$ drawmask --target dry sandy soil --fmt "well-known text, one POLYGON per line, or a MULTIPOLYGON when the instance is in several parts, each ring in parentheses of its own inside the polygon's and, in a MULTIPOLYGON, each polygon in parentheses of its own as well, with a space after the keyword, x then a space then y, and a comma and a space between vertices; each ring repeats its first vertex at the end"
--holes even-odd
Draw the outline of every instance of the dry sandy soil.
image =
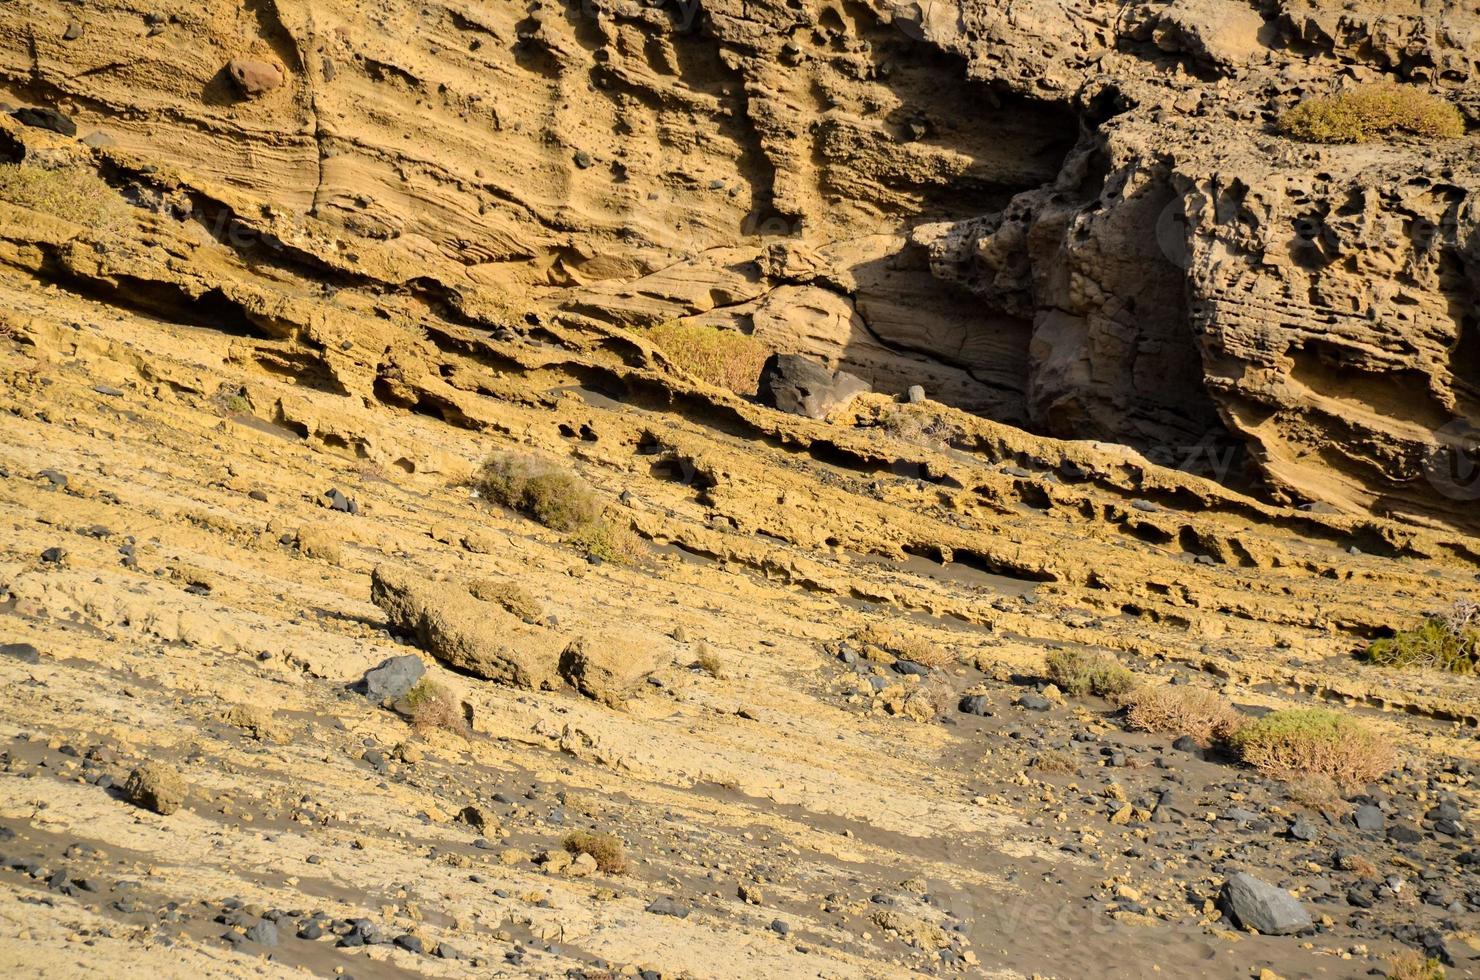
POLYGON ((1474 138, 1435 146, 1305 148, 1270 132, 1268 118, 1327 76, 1441 73, 1474 115, 1463 18, 1428 33, 1409 4, 1385 21, 1303 5, 1047 3, 935 5, 707 3, 698 25, 672 23, 676 5, 249 3, 239 8, 13 5, 0 10, 0 89, 19 106, 58 108, 82 125, 71 135, 0 113, 0 176, 44 172, 56 194, 0 193, 0 966, 4 976, 1087 977, 1384 977, 1392 955, 1422 950, 1456 977, 1480 975, 1480 705, 1474 677, 1372 666, 1366 646, 1480 591, 1476 504, 1423 474, 1445 428, 1480 406, 1475 281, 1474 138), (1284 708, 1331 707, 1393 748, 1385 774, 1338 792, 1309 778, 1271 779, 1211 744, 1132 728, 1120 703, 1062 692, 1046 675, 1055 650, 1112 657, 1137 683, 1216 693, 1246 719, 1284 708), (862 374, 875 388, 819 419, 782 413, 685 373, 645 330, 667 320, 731 331, 862 374), (499 453, 533 454, 590 484, 622 546, 612 556, 485 498, 471 478, 499 453), (366 671, 410 655, 454 701, 442 725, 413 724, 406 701, 363 693, 366 671), (1246 929, 1221 896, 1239 873, 1267 882, 1309 919, 1293 931, 1246 929), (566 852, 572 831, 615 834, 627 855, 621 872, 566 852), (247 99, 223 66, 233 57, 272 61, 282 85, 247 99), (1332 218, 1321 246, 1269 236, 1311 210, 1332 218), (176 807, 135 791, 148 765, 178 778, 176 807), (1411 229, 1443 211, 1457 235, 1429 248, 1411 229), (1157 217, 1177 212, 1184 263, 1171 262, 1157 217), (1206 451, 1213 481, 1152 448, 1206 451), (386 600, 387 582, 404 585, 414 614, 386 600))

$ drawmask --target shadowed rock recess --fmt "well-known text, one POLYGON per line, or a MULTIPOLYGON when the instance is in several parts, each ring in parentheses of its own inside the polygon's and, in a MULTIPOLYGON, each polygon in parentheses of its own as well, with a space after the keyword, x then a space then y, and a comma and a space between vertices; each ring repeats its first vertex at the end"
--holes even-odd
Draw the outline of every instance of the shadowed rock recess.
POLYGON ((1480 162, 1480 19, 1471 3, 1294 0, 568 0, 79 4, 33 0, 0 5, 0 974, 26 976, 1254 977, 1480 976, 1480 162), (1280 134, 1285 111, 1352 85, 1410 85, 1455 107, 1466 135, 1317 145, 1280 134))

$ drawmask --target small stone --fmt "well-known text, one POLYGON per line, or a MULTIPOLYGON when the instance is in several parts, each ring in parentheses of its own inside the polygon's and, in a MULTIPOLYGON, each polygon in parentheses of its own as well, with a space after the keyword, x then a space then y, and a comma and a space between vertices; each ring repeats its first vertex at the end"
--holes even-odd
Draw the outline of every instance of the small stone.
POLYGON ((1027 710, 1038 711, 1048 711, 1052 703, 1045 697, 1032 691, 1020 696, 1015 702, 1018 706, 1027 710))
POLYGON ((1353 815, 1353 821, 1357 828, 1364 831, 1378 832, 1384 830, 1386 825, 1385 816, 1379 807, 1371 804, 1367 804, 1357 808, 1353 815))
POLYGON ((1302 814, 1290 825, 1289 834, 1294 839, 1307 842, 1312 842, 1318 839, 1320 835, 1319 829, 1308 819, 1302 814))
POLYGON ((991 716, 990 703, 986 695, 970 695, 962 698, 957 707, 962 713, 979 716, 991 716))
POLYGON ((907 402, 911 404, 918 404, 926 401, 926 392, 922 385, 913 385, 908 388, 906 395, 907 402))

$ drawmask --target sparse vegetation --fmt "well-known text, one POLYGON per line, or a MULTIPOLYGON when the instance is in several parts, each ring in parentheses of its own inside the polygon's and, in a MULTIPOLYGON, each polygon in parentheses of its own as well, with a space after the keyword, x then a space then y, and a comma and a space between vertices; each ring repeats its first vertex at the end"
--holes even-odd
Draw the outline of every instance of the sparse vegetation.
POLYGON ((696 651, 696 665, 704 672, 717 679, 722 679, 725 675, 723 663, 707 644, 701 641, 698 645, 696 651))
POLYGON ((600 871, 607 874, 624 874, 629 866, 624 844, 612 834, 583 831, 573 831, 564 838, 563 845, 567 851, 573 854, 586 854, 594 859, 600 871))
POLYGON ((599 518, 577 528, 570 538, 570 543, 587 556, 618 565, 630 565, 639 559, 643 552, 642 538, 632 529, 630 523, 608 512, 599 518))
POLYGON ((498 453, 486 459, 473 483, 484 497, 520 512, 554 530, 570 532, 595 522, 600 514, 600 504, 590 486, 575 473, 553 462, 530 454, 498 453))
POLYGON ((1185 735, 1204 745, 1227 740, 1242 726, 1243 718, 1236 708, 1216 692, 1188 685, 1167 685, 1140 687, 1125 697, 1129 728, 1181 737, 1185 735))
POLYGON ((1376 640, 1369 645, 1366 655, 1369 662, 1385 667, 1434 669, 1462 675, 1474 675, 1480 667, 1480 603, 1462 598, 1445 614, 1429 618, 1419 629, 1401 632, 1393 637, 1376 640))
POLYGON ((755 394, 761 371, 771 352, 751 336, 736 330, 669 322, 647 330, 647 337, 682 370, 707 383, 746 395, 755 394))
POLYGON ((1332 96, 1307 99, 1281 116, 1278 123, 1281 132, 1296 139, 1324 143, 1361 143, 1392 136, 1407 136, 1430 139, 1458 138, 1465 135, 1464 118, 1458 109, 1447 101, 1413 86, 1375 83, 1351 88, 1332 96))
POLYGON ((882 416, 878 424, 887 435, 905 442, 934 449, 942 449, 955 439, 962 438, 964 434, 959 426, 946 418, 939 408, 923 405, 910 405, 901 407, 882 416))
POLYGON ((1037 755, 1033 760, 1032 767, 1044 773, 1072 775, 1078 773, 1078 765, 1076 759, 1070 754, 1055 750, 1045 750, 1037 755))
POLYGON ((1288 781, 1285 786, 1286 793, 1291 800, 1309 809, 1315 810, 1333 821, 1340 820, 1350 814, 1353 807, 1343 799, 1339 788, 1331 778, 1324 775, 1313 774, 1302 777, 1297 777, 1288 781))
POLYGON ((1136 676, 1111 657, 1093 652, 1070 649, 1058 649, 1050 652, 1046 659, 1047 677, 1068 695, 1082 697, 1093 694, 1117 702, 1126 697, 1136 686, 1136 676))
POLYGON ((446 731, 461 737, 467 737, 468 727, 461 705, 453 694, 444 685, 424 677, 404 696, 404 712, 417 732, 424 736, 436 730, 446 731))
POLYGON ((960 702, 960 696, 952 685, 940 676, 933 675, 922 679, 914 696, 924 699, 936 718, 947 715, 960 702))
POLYGON ((1389 771, 1395 763, 1395 753, 1388 742, 1352 717, 1327 709, 1305 708, 1272 712, 1244 726, 1230 736, 1229 745, 1243 761, 1272 778, 1287 779, 1313 774, 1327 776, 1341 787, 1355 787, 1370 783, 1389 771))
POLYGON ((1389 958, 1387 976, 1388 980, 1445 980, 1447 974, 1440 960, 1414 950, 1406 950, 1389 958))
POLYGON ((71 165, 49 168, 26 163, 0 164, 0 198, 17 206, 49 214, 67 221, 99 230, 125 221, 128 217, 128 206, 118 194, 91 170, 80 166, 71 165))

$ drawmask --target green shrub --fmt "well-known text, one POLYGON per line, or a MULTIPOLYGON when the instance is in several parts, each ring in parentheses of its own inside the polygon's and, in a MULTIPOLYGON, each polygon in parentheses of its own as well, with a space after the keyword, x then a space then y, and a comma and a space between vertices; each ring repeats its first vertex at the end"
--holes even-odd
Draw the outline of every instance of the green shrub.
POLYGON ((520 512, 555 530, 572 531, 594 522, 600 514, 600 505, 593 491, 579 476, 555 463, 532 455, 515 453, 498 453, 485 461, 473 483, 484 497, 520 512))
POLYGON ((450 690, 441 684, 428 678, 422 678, 404 697, 404 702, 396 706, 409 720, 418 733, 425 735, 434 730, 442 730, 464 737, 468 734, 467 722, 460 703, 450 690))
POLYGON ((90 169, 72 165, 50 168, 24 163, 14 164, 0 164, 0 198, 17 206, 46 213, 70 222, 99 230, 120 224, 127 220, 129 207, 119 195, 90 169))
POLYGON ((603 833, 595 833, 584 831, 573 831, 565 837, 563 844, 566 850, 573 854, 587 854, 595 860, 599 871, 608 874, 623 874, 628 868, 628 862, 623 843, 614 835, 603 833))
POLYGON ((1092 694, 1112 700, 1119 700, 1129 694, 1136 685, 1135 675, 1110 657, 1101 654, 1071 649, 1060 649, 1049 652, 1046 659, 1046 671, 1048 678, 1067 694, 1078 697, 1092 694))
POLYGON ((1480 605, 1468 600, 1461 600, 1445 615, 1432 617, 1416 630, 1400 632, 1396 636, 1377 640, 1369 645, 1366 655, 1369 662, 1382 666, 1402 668, 1413 667, 1437 669, 1457 674, 1474 675, 1480 667, 1480 605))
POLYGON ((1274 711, 1244 726, 1229 737, 1228 744, 1243 761, 1272 778, 1288 779, 1312 775, 1326 775, 1342 787, 1359 787, 1380 778, 1395 765, 1395 751, 1386 740, 1349 716, 1325 709, 1310 708, 1274 711))
POLYGON ((599 518, 582 525, 571 536, 570 543, 587 556, 620 565, 630 565, 639 559, 643 552, 642 538, 631 529, 631 524, 607 513, 599 518))
POLYGON ((1459 110, 1449 102, 1415 87, 1389 84, 1357 86, 1332 96, 1307 99, 1282 115, 1277 123, 1281 132, 1296 139, 1324 143, 1362 143, 1389 136, 1402 135, 1432 139, 1458 138, 1465 135, 1465 121, 1459 110))
POLYGON ((712 385, 746 395, 753 395, 758 387, 761 371, 771 352, 751 336, 736 330, 670 322, 647 330, 647 337, 682 370, 712 385))

